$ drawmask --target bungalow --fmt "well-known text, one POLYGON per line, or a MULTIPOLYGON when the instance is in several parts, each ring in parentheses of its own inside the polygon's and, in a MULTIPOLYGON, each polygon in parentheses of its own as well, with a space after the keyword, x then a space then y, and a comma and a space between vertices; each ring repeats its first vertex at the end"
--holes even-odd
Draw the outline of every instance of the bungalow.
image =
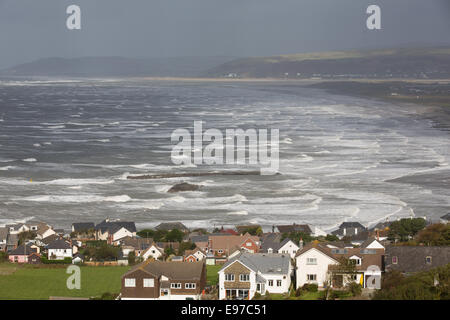
POLYGON ((333 235, 337 235, 340 238, 347 236, 352 237, 350 236, 355 236, 362 232, 366 232, 368 231, 366 227, 364 227, 361 223, 357 222, 345 222, 340 225, 338 229, 332 232, 333 235))
MULTIPOLYGON (((209 238, 207 253, 208 256, 214 256, 214 264, 226 262, 229 255, 237 249, 244 249, 250 253, 254 253, 259 252, 260 246, 260 238, 256 236, 252 236, 247 233, 245 235, 241 236, 224 235, 216 236, 211 235, 209 238)), ((207 260, 213 261, 213 260, 209 259, 207 260)))
POLYGON ((206 252, 208 251, 209 240, 209 236, 207 235, 199 235, 195 236, 190 237, 190 241, 203 251, 206 252))
POLYGON ((201 261, 205 259, 206 258, 206 254, 199 248, 198 247, 193 250, 186 250, 185 253, 184 257, 184 261, 191 262, 201 261))
POLYGON ((48 259, 51 260, 63 260, 66 258, 72 258, 73 253, 73 249, 71 245, 66 241, 62 239, 59 239, 52 242, 47 246, 48 252, 48 259))
POLYGON ((206 265, 202 262, 166 262, 148 260, 138 265, 122 276, 121 300, 199 300, 206 284, 206 265))
POLYGON ((73 256, 72 260, 72 264, 79 264, 84 262, 84 255, 81 254, 81 253, 77 253, 73 256))
POLYGON ((35 232, 36 232, 36 239, 43 240, 41 239, 47 238, 52 235, 56 235, 56 232, 49 226, 45 224, 40 224, 37 228, 35 232))
POLYGON ((141 256, 143 252, 145 252, 153 243, 153 239, 149 238, 137 238, 128 236, 119 240, 118 243, 121 246, 124 257, 128 257, 128 254, 132 251, 134 251, 136 257, 137 256, 141 256))
POLYGON ((27 244, 23 244, 18 247, 14 250, 9 253, 9 261, 15 263, 28 263, 28 258, 32 253, 36 253, 36 249, 32 248, 31 245, 27 244))
POLYGON ((301 232, 309 235, 313 233, 309 225, 305 224, 297 224, 295 223, 291 225, 278 225, 277 228, 278 229, 280 233, 288 233, 301 232))
POLYGON ((450 213, 447 213, 447 214, 441 217, 440 218, 441 223, 442 223, 446 224, 450 222, 450 213))
POLYGON ((290 256, 282 254, 273 254, 257 253, 253 254, 244 252, 226 263, 219 271, 219 300, 230 299, 235 300, 252 299, 256 292, 263 295, 268 292, 273 293, 287 293, 290 287, 291 281, 292 266, 290 256))
POLYGON ((86 233, 90 231, 95 229, 95 226, 93 222, 83 222, 81 223, 74 223, 73 222, 71 231, 73 232, 80 233, 86 233))
POLYGON ((156 243, 154 243, 144 251, 140 256, 145 260, 151 258, 155 260, 157 260, 163 257, 164 255, 164 249, 157 246, 156 243))
POLYGON ((36 252, 37 253, 31 253, 28 257, 28 263, 31 264, 40 264, 41 262, 41 256, 40 254, 36 252))
POLYGON ((293 242, 293 241, 288 238, 287 238, 280 242, 279 242, 268 239, 262 243, 260 252, 269 253, 276 253, 287 254, 293 259, 294 259, 297 252, 300 248, 300 247, 293 242))
POLYGON ((450 263, 450 246, 387 246, 384 258, 385 271, 389 271, 396 270, 406 274, 424 271, 441 266, 443 266, 450 263))
POLYGON ((382 258, 384 253, 384 249, 373 249, 348 247, 340 248, 331 244, 314 242, 307 245, 296 254, 296 287, 298 288, 307 283, 314 283, 321 287, 331 286, 339 288, 344 286, 350 282, 355 282, 360 283, 365 288, 374 277, 381 277, 382 263, 382 258), (355 267, 352 272, 340 267, 344 261, 347 263, 353 263, 355 267))
POLYGON ((110 221, 108 218, 100 223, 95 227, 96 231, 96 240, 106 240, 108 244, 113 244, 118 245, 119 243, 118 241, 126 237, 136 237, 136 227, 134 222, 124 222, 116 220, 117 221, 110 221))

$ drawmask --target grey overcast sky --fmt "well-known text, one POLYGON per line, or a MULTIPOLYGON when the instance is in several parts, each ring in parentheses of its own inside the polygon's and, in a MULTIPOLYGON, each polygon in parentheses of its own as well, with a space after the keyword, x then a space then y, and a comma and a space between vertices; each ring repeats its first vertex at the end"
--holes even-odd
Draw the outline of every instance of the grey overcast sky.
POLYGON ((45 57, 113 56, 142 57, 187 56, 263 56, 280 54, 360 48, 392 47, 411 44, 421 45, 450 44, 450 0, 0 0, 0 69, 45 57), (82 12, 82 31, 70 31, 66 29, 66 7, 71 4, 80 5, 82 12), (366 9, 371 4, 380 5, 382 12, 382 31, 370 31, 366 29, 366 9))

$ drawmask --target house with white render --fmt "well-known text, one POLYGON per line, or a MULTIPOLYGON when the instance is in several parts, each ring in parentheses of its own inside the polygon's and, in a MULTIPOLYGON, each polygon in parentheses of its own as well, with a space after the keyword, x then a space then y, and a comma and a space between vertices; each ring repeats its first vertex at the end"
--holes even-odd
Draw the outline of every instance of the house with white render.
POLYGON ((228 262, 219 270, 219 300, 237 300, 252 299, 256 293, 263 295, 267 293, 287 293, 291 284, 291 276, 293 269, 290 256, 286 254, 250 253, 248 252, 243 252, 228 262))

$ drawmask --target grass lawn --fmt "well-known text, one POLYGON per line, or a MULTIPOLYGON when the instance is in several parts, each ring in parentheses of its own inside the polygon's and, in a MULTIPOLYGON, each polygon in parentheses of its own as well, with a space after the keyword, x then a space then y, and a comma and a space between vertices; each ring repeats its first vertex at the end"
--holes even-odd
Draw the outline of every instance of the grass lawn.
MULTIPOLYGON (((126 266, 108 267, 101 267, 81 266, 81 290, 71 290, 67 289, 66 282, 70 275, 66 273, 66 268, 44 267, 35 268, 28 265, 26 266, 19 266, 14 273, 7 275, 0 275, 0 299, 29 299, 38 300, 47 299, 51 296, 76 297, 86 297, 99 296, 106 292, 116 293, 120 292, 121 284, 121 276, 130 268, 126 266)), ((6 266, 0 264, 0 269, 7 268, 6 266)), ((8 268, 12 267, 9 264, 8 268)))
POLYGON ((217 285, 218 283, 219 277, 218 272, 222 267, 222 265, 207 265, 207 284, 210 285, 217 285))

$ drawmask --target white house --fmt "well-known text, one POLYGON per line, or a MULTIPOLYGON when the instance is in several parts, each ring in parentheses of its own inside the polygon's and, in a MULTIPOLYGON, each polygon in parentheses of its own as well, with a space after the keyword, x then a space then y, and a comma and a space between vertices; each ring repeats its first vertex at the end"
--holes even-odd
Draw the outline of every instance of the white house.
POLYGON ((229 261, 223 266, 219 272, 219 299, 252 299, 257 292, 264 296, 267 292, 274 293, 288 293, 291 282, 292 265, 290 257, 286 254, 278 254, 252 253, 244 252, 235 258, 229 261))
POLYGON ((197 248, 193 249, 195 250, 186 250, 185 253, 184 257, 184 261, 191 261, 189 262, 201 261, 205 259, 206 257, 206 255, 201 249, 197 248))
POLYGON ((98 224, 95 228, 96 230, 96 240, 106 240, 110 244, 114 244, 118 245, 120 240, 127 237, 136 237, 136 227, 134 222, 111 221, 107 219, 98 224))
MULTIPOLYGON (((339 287, 345 286, 347 283, 352 282, 360 283, 363 287, 367 287, 368 281, 372 281, 373 277, 381 277, 382 258, 384 253, 384 248, 361 248, 347 247, 341 248, 323 243, 313 243, 307 245, 297 253, 296 260, 296 288, 299 288, 308 283, 312 283, 317 284, 320 289, 326 286, 339 287), (356 266, 351 274, 345 271, 341 271, 336 267, 344 261, 348 261, 356 266), (329 270, 334 264, 334 270, 329 270)), ((377 243, 372 242, 374 247, 378 247, 377 243)))
POLYGON ((151 246, 144 251, 141 255, 141 257, 145 260, 152 258, 156 260, 157 260, 163 256, 164 254, 164 250, 161 248, 160 248, 154 244, 151 245, 151 246))
POLYGON ((52 242, 47 246, 48 252, 48 259, 51 260, 62 260, 66 258, 72 258, 73 253, 72 248, 72 247, 69 243, 62 239, 59 239, 52 242))

